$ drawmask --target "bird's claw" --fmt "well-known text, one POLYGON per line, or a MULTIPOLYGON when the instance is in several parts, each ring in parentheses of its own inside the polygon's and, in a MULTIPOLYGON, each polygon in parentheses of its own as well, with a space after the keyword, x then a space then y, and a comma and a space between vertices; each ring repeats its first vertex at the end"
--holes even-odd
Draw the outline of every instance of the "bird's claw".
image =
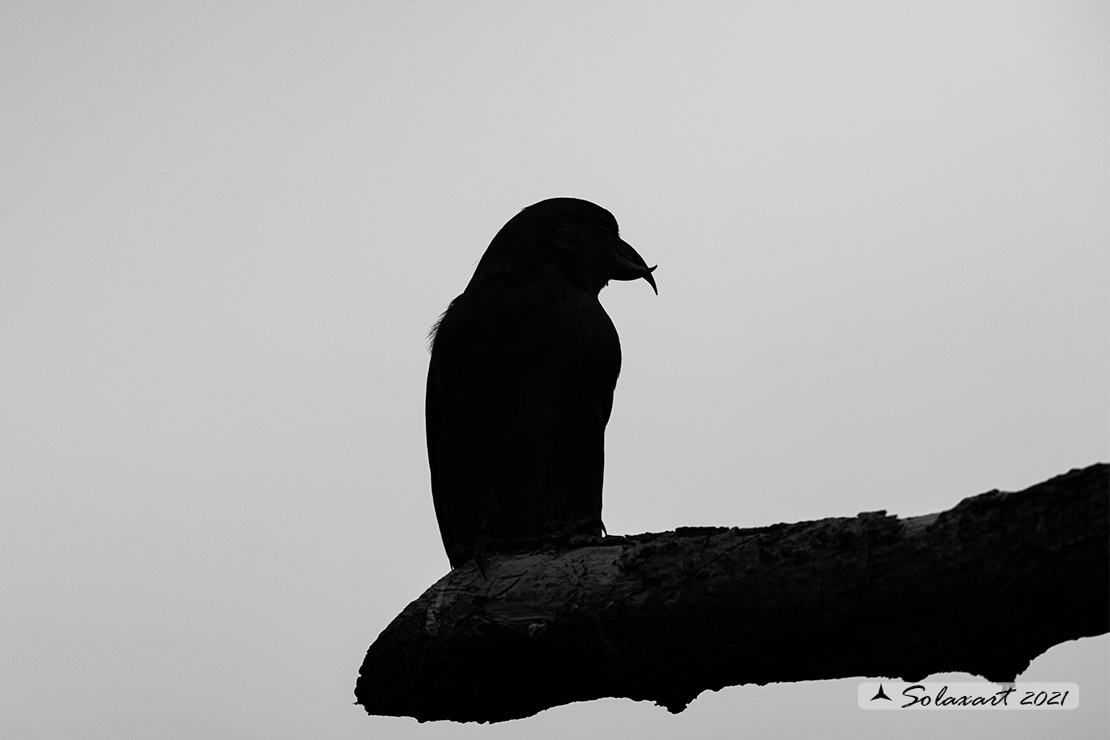
POLYGON ((589 516, 568 522, 548 522, 544 527, 544 533, 540 540, 549 542, 554 548, 557 554, 560 550, 568 549, 575 544, 574 540, 578 538, 596 539, 605 536, 605 527, 599 516, 589 516))
POLYGON ((487 554, 493 552, 506 552, 508 548, 507 544, 502 540, 483 534, 478 536, 472 546, 457 545, 450 554, 449 558, 454 568, 460 567, 473 560, 484 578, 486 575, 487 554))

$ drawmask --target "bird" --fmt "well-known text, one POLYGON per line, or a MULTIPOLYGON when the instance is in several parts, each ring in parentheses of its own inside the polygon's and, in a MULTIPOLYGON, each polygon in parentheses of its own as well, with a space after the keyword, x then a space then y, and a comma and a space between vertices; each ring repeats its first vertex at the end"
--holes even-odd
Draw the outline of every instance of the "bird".
POLYGON ((563 197, 540 201, 521 210, 498 231, 485 251, 464 291, 451 302, 429 333, 431 355, 426 390, 425 421, 433 503, 443 544, 453 569, 469 561, 483 542, 506 542, 539 537, 577 525, 599 535, 605 530, 601 519, 605 428, 609 420, 621 361, 620 337, 598 298, 607 282, 643 279, 659 294, 652 271, 635 249, 620 237, 617 221, 609 211, 587 200, 563 197))

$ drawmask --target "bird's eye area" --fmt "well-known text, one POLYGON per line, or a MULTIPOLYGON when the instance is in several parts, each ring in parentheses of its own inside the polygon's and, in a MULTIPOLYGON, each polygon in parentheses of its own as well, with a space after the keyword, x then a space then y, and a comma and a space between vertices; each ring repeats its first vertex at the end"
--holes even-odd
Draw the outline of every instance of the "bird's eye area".
POLYGON ((617 237, 617 229, 615 221, 611 218, 610 218, 600 214, 593 219, 595 225, 609 237, 610 241, 617 237))

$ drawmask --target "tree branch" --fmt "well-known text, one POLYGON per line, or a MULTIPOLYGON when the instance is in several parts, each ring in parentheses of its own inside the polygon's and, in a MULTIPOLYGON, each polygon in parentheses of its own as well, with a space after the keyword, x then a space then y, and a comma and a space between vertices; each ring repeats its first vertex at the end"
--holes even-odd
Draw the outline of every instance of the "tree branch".
POLYGON ((655 701, 677 713, 704 690, 733 685, 855 677, 899 677, 913 682, 936 672, 965 671, 997 682, 1013 680, 1035 657, 1059 642, 1110 632, 1110 528, 1108 524, 1108 465, 1095 463, 1016 493, 993 491, 966 499, 947 512, 902 520, 881 512, 753 529, 695 528, 626 537, 580 538, 558 553, 550 542, 531 543, 537 550, 491 555, 482 575, 473 561, 449 573, 403 611, 368 650, 354 694, 369 714, 486 722, 525 717, 560 704, 613 696, 655 701))

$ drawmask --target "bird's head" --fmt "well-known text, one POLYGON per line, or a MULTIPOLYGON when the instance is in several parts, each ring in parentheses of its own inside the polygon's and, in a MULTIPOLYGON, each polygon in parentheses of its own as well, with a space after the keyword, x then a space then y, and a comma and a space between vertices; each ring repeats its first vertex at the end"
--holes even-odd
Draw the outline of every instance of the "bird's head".
POLYGON ((558 278, 597 294, 610 280, 632 280, 644 278, 658 294, 652 271, 632 246, 620 238, 616 220, 610 212, 591 202, 573 198, 551 198, 527 207, 506 223, 494 238, 477 266, 472 282, 495 276, 527 280, 558 278))

